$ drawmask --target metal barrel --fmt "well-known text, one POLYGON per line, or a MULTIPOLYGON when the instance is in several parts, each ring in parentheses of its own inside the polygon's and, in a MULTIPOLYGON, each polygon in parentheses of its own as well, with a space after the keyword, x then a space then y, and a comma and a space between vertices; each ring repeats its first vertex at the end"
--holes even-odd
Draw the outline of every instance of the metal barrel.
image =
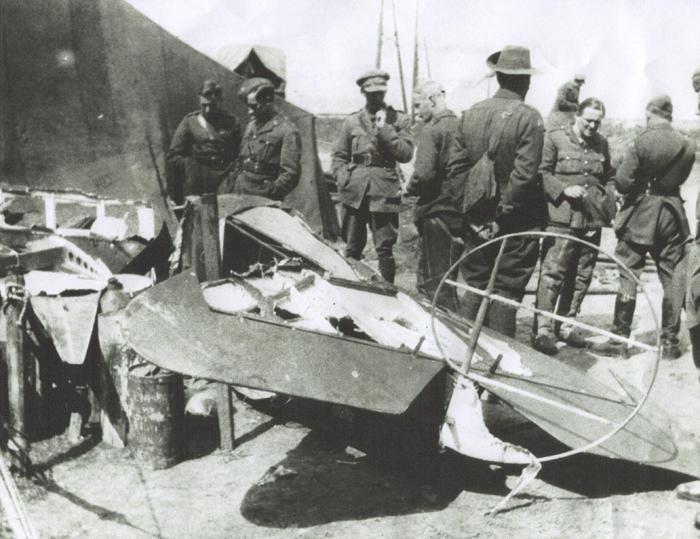
POLYGON ((129 369, 127 382, 129 427, 127 442, 134 456, 141 465, 149 469, 164 469, 177 463, 180 458, 183 438, 184 398, 183 382, 181 376, 175 373, 160 371, 154 373, 154 366, 149 364, 138 364, 129 369))

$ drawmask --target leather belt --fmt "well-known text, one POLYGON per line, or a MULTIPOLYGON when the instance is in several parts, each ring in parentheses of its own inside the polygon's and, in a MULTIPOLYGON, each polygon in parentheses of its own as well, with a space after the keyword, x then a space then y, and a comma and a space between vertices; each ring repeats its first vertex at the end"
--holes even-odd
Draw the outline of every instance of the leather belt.
POLYGON ((244 159, 242 165, 242 169, 248 172, 267 175, 277 175, 279 171, 279 165, 272 163, 267 163, 255 161, 248 159, 244 159))
POLYGON ((673 197, 680 197, 680 191, 679 187, 668 189, 663 188, 657 184, 652 184, 647 186, 645 190, 646 194, 651 195, 673 197))
POLYGON ((217 156, 197 155, 196 154, 195 159, 199 164, 218 169, 222 170, 230 166, 231 162, 223 158, 217 156))
POLYGON ((352 154, 352 163, 357 164, 363 165, 368 167, 395 168, 395 161, 381 159, 378 155, 370 153, 361 153, 357 154, 352 154))

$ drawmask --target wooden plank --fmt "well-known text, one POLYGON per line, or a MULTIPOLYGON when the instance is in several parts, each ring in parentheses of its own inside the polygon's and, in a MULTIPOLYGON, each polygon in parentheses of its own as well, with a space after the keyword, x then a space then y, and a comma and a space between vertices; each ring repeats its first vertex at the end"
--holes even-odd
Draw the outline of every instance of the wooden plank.
POLYGON ((200 209, 201 234, 202 248, 202 255, 204 263, 204 275, 200 276, 200 280, 211 281, 221 278, 221 258, 219 255, 219 228, 217 195, 212 193, 202 195, 200 209))
POLYGON ((235 409, 233 405, 233 393, 230 386, 224 383, 218 383, 218 397, 217 408, 220 436, 220 448, 224 450, 233 450, 235 446, 235 426, 234 419, 235 409))
MULTIPOLYGON (((13 432, 13 439, 20 451, 27 453, 29 449, 29 442, 26 436, 27 429, 26 416, 26 369, 24 349, 24 334, 22 317, 23 305, 22 301, 9 300, 5 306, 6 344, 9 409, 9 422, 13 432)), ((23 286, 23 277, 13 272, 5 278, 8 285, 12 285, 23 286)))

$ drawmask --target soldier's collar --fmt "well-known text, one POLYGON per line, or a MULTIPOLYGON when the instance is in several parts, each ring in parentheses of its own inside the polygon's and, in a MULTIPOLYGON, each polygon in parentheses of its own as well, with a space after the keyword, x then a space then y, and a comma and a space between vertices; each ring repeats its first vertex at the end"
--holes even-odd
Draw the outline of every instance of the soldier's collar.
POLYGON ((495 98, 512 99, 522 101, 524 101, 523 97, 511 90, 504 88, 499 88, 494 95, 495 98))
POLYGON ((279 114, 275 114, 263 124, 258 124, 255 119, 251 120, 251 123, 258 133, 270 130, 279 125, 279 114))
POLYGON ((451 110, 446 108, 438 113, 434 114, 431 118, 430 123, 435 124, 445 117, 456 117, 455 113, 451 110))

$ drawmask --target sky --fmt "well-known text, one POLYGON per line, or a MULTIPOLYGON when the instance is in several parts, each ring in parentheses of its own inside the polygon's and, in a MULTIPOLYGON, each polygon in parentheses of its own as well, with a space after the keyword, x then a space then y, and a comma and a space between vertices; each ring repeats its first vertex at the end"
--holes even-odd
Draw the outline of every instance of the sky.
MULTIPOLYGON (((527 102, 548 114, 559 86, 579 72, 587 76, 580 98, 594 96, 604 100, 610 118, 633 119, 642 118, 645 105, 651 98, 664 93, 672 97, 676 120, 696 120, 697 97, 690 84, 693 71, 700 66, 700 0, 388 0, 384 0, 384 37, 382 49, 382 67, 392 75, 386 101, 402 109, 392 4, 395 8, 399 40, 409 103, 412 74, 415 15, 418 11, 419 79, 427 78, 428 63, 431 77, 446 86, 449 106, 458 112, 495 91, 496 81, 489 78, 485 58, 505 45, 524 45, 531 49, 532 62, 542 73, 533 77, 527 102)), ((381 0, 126 0, 157 23, 199 51, 216 59, 217 51, 230 44, 258 44, 282 48, 287 58, 287 99, 313 113, 346 113, 360 108, 364 103, 354 80, 375 63, 381 0)))

